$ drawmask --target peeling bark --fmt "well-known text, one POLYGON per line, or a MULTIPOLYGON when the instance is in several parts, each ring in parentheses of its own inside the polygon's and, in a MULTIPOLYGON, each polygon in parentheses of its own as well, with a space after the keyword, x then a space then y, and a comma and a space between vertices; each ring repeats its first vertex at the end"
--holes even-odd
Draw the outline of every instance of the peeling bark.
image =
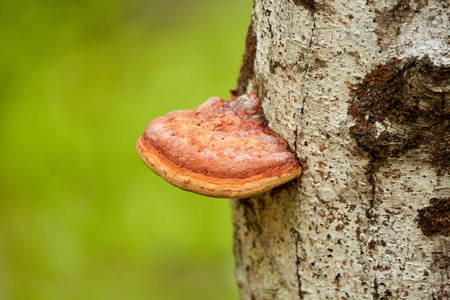
POLYGON ((235 229, 236 275, 242 299, 450 299, 450 238, 448 234, 448 200, 450 196, 449 156, 450 142, 450 5, 447 1, 431 0, 363 1, 255 0, 244 62, 236 93, 257 92, 269 126, 285 138, 303 165, 304 173, 301 178, 258 197, 232 201, 235 229))

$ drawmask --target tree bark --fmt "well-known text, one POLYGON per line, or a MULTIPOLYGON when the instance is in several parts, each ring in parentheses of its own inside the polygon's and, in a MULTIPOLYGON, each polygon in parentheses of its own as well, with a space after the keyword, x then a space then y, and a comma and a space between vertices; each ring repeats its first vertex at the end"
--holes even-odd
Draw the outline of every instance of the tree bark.
POLYGON ((273 0, 255 0, 237 93, 257 92, 269 126, 285 138, 303 166, 304 172, 301 178, 257 197, 232 201, 235 232, 236 275, 242 299, 450 299, 450 132, 450 47, 449 2, 436 0, 357 1, 273 0))

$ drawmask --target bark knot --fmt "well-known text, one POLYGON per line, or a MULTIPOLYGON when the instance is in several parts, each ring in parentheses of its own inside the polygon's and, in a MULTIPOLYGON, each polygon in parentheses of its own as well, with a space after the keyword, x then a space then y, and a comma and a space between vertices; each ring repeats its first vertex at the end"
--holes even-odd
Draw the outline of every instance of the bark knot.
POLYGON ((383 159, 389 157, 397 157, 407 150, 421 146, 430 153, 429 160, 435 168, 438 174, 450 173, 450 66, 434 66, 428 57, 420 59, 413 58, 404 60, 393 58, 385 64, 380 64, 359 83, 351 88, 351 98, 348 113, 355 118, 355 125, 350 127, 350 132, 357 142, 376 159, 383 159))

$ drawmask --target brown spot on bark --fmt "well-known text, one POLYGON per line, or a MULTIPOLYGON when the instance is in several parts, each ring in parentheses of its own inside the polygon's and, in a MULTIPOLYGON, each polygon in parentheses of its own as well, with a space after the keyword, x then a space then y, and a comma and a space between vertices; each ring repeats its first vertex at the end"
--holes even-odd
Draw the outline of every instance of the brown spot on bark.
POLYGON ((430 236, 434 234, 450 235, 450 198, 449 197, 445 198, 434 198, 430 199, 431 206, 426 207, 418 211, 418 226, 426 236, 430 236))
POLYGON ((321 161, 319 161, 318 164, 320 168, 326 167, 327 165, 327 164, 321 161))
POLYGON ((344 230, 344 225, 342 224, 338 224, 335 228, 336 231, 342 231, 343 228, 344 230))
POLYGON ((346 23, 343 19, 342 21, 342 18, 339 17, 338 20, 341 24, 346 25, 347 25, 347 21, 346 23))
POLYGON ((349 51, 348 53, 350 56, 359 58, 360 56, 360 55, 358 51, 349 51))

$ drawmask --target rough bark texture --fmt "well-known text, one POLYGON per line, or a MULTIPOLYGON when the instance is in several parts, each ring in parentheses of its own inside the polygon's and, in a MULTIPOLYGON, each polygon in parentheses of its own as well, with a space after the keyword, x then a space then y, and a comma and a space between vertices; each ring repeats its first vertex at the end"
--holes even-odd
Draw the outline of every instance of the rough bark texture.
POLYGON ((304 173, 300 179, 258 197, 232 201, 235 229, 236 275, 242 299, 450 299, 450 239, 449 234, 450 214, 450 78, 450 5, 448 1, 428 0, 365 1, 255 0, 242 71, 235 93, 257 92, 270 127, 285 138, 304 167, 304 173))

